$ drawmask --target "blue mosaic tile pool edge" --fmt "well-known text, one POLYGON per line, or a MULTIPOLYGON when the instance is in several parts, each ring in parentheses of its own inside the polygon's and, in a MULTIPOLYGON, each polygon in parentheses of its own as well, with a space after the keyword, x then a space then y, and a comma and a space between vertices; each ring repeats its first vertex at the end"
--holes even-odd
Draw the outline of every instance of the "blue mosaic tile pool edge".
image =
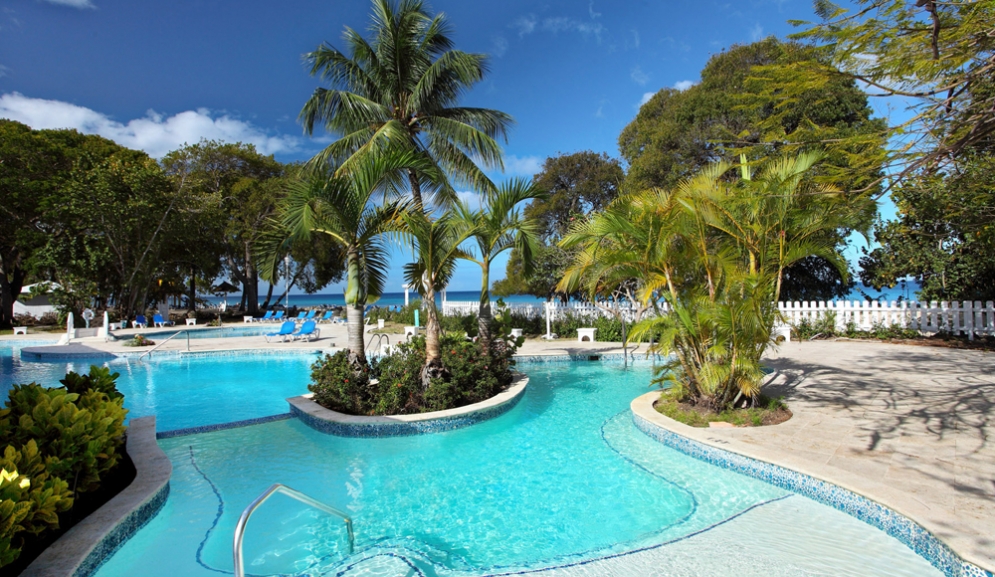
POLYGON ((284 413, 256 418, 237 421, 179 429, 164 431, 156 433, 156 439, 158 440, 203 433, 218 431, 255 425, 278 421, 292 419, 293 413, 284 413))
POLYGON ((868 498, 828 482, 789 469, 696 441, 660 427, 633 412, 633 419, 636 427, 651 438, 690 457, 746 475, 804 496, 854 517, 896 538, 949 577, 995 577, 992 573, 962 559, 931 533, 910 519, 868 498))
POLYGON ((81 564, 72 572, 72 577, 90 577, 136 533, 153 519, 165 505, 170 491, 170 486, 167 481, 156 493, 134 510, 121 522, 110 531, 90 552, 81 564))
POLYGON ((388 423, 348 424, 320 419, 290 404, 291 414, 309 427, 319 432, 343 437, 368 438, 421 435, 442 432, 467 427, 500 416, 515 407, 524 395, 524 390, 502 404, 461 415, 421 421, 388 423))

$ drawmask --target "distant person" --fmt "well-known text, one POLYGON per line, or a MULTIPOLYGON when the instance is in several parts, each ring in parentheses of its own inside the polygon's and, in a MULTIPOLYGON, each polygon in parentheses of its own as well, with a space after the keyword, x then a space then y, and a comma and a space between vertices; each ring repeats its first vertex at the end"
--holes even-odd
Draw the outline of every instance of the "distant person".
POLYGON ((85 326, 88 330, 90 327, 90 323, 94 316, 94 312, 88 307, 82 311, 82 316, 85 322, 85 326))

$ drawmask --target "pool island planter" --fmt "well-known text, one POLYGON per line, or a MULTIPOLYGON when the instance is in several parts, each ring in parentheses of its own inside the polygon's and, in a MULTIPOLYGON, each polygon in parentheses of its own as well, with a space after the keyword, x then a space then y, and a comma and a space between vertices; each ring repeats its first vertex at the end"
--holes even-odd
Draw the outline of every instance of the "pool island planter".
POLYGON ((291 414, 313 429, 323 433, 347 437, 382 437, 405 436, 441 432, 466 427, 499 416, 513 408, 524 394, 529 378, 523 374, 517 376, 507 389, 487 400, 457 408, 434 412, 387 416, 360 416, 343 414, 323 407, 312 399, 313 393, 287 399, 291 414))
POLYGON ((154 415, 130 420, 127 432, 126 450, 136 469, 135 479, 128 486, 102 506, 78 523, 45 550, 21 573, 21 577, 90 577, 120 547, 135 533, 157 514, 165 503, 169 492, 169 480, 172 470, 171 462, 156 442, 156 423, 154 415))
POLYGON ((894 537, 949 577, 995 577, 995 573, 982 566, 982 562, 955 551, 926 528, 929 524, 920 522, 904 503, 890 499, 861 479, 844 471, 820 471, 797 459, 781 459, 764 453, 763 447, 748 446, 723 437, 713 428, 697 428, 678 422, 659 413, 654 406, 661 393, 653 392, 637 397, 630 405, 635 426, 651 438, 686 455, 763 481, 804 496, 848 514, 894 537), (786 463, 781 466, 773 461, 786 463))

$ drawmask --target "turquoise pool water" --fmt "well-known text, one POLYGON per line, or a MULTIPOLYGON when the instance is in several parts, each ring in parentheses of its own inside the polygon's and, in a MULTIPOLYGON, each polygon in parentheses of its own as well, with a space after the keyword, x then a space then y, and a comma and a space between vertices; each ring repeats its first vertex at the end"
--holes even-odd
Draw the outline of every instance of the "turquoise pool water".
POLYGON ((245 546, 246 570, 253 575, 432 576, 493 575, 548 567, 555 575, 869 575, 934 576, 940 573, 896 540, 833 509, 750 478, 690 458, 653 441, 634 427, 628 409, 631 399, 647 391, 649 367, 630 369, 603 363, 553 363, 522 366, 530 377, 529 389, 517 406, 502 416, 468 428, 428 435, 374 439, 344 438, 320 434, 293 420, 160 440, 174 467, 166 507, 101 567, 96 576, 206 576, 232 572, 232 532, 242 509, 274 482, 284 483, 351 514, 355 525, 356 552, 347 556, 341 523, 280 496, 264 504, 250 524, 245 546), (579 564, 615 554, 622 555, 589 564, 579 564))
MULTIPOLYGON (((129 418, 156 415, 158 431, 167 431, 257 418, 289 412, 286 398, 306 393, 311 366, 318 354, 245 352, 225 354, 154 355, 143 360, 132 358, 93 361, 120 373, 118 388, 125 396, 125 407, 129 409, 129 418)), ((87 360, 34 362, 22 360, 18 353, 20 347, 47 343, 33 343, 10 345, 11 341, 0 341, 0 399, 5 401, 12 384, 33 382, 56 387, 67 371, 87 372, 91 363, 87 360)))
MULTIPOLYGON (((259 336, 278 331, 281 323, 260 323, 244 326, 231 326, 212 328, 192 328, 188 330, 177 330, 185 327, 165 328, 150 328, 139 332, 144 335, 156 341, 168 338, 180 332, 188 333, 191 339, 224 338, 259 336)), ((177 339, 184 339, 186 336, 178 336, 177 339)))

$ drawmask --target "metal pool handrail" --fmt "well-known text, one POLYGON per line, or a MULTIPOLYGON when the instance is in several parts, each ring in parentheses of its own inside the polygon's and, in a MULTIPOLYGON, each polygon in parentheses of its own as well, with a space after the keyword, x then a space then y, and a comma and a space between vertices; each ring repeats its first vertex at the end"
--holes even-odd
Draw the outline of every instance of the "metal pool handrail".
POLYGON ((254 512, 260 506, 275 493, 282 493, 300 502, 320 510, 331 515, 342 518, 346 525, 349 544, 348 554, 352 554, 354 550, 354 536, 351 518, 337 509, 312 498, 283 484, 276 483, 259 496, 243 511, 234 531, 233 547, 234 567, 234 577, 244 577, 242 544, 247 523, 254 512))
POLYGON ((189 329, 187 330, 177 331, 177 332, 165 339, 161 341, 151 349, 147 351, 140 356, 138 360, 140 360, 146 356, 150 356, 152 352, 153 352, 170 340, 182 333, 187 335, 187 352, 191 351, 190 350, 190 344, 189 329))
POLYGON ((366 350, 369 350, 375 339, 378 343, 376 351, 379 352, 383 349, 383 341, 386 340, 388 348, 390 347, 390 343, 389 336, 383 333, 376 333, 370 339, 366 346, 366 350))

